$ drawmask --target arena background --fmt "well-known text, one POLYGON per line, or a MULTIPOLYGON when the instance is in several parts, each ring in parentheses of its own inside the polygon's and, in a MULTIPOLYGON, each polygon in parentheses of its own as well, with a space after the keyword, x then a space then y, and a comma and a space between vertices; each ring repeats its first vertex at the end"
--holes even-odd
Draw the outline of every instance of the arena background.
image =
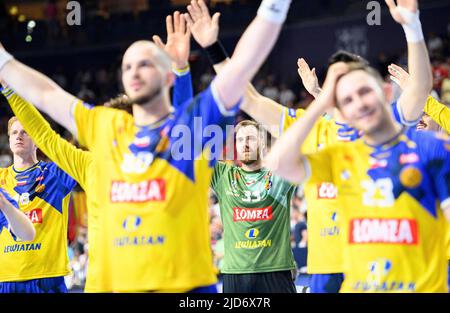
MULTIPOLYGON (((66 18, 70 10, 66 10, 67 0, 5 0, 0 3, 0 41, 16 58, 48 75, 64 88, 89 103, 100 104, 121 92, 119 67, 123 51, 132 42, 138 39, 150 39, 155 33, 165 39, 165 16, 176 10, 185 11, 186 0, 91 0, 77 1, 81 8, 81 25, 68 25, 66 18)), ((366 18, 370 11, 366 7, 369 1, 355 0, 326 0, 304 1, 293 0, 287 21, 273 51, 253 82, 261 93, 292 108, 306 107, 313 100, 304 90, 297 75, 296 59, 303 56, 312 67, 316 67, 320 81, 322 81, 328 58, 335 50, 344 49, 366 58, 387 78, 387 65, 392 62, 406 66, 406 43, 400 27, 392 20, 383 1, 379 1, 382 9, 380 26, 369 26, 366 18)), ((420 0, 420 6, 422 23, 433 66, 435 92, 445 104, 450 105, 450 79, 448 74, 450 69, 450 2, 445 0, 420 0)), ((73 292, 81 291, 84 285, 88 252, 86 212, 84 193, 80 188, 73 196, 70 221, 70 256, 73 274, 67 278, 68 285, 73 292)), ((220 38, 227 50, 231 53, 239 37, 254 16, 260 0, 210 0, 211 11, 221 11, 220 38)), ((306 209, 300 189, 293 201, 291 216, 292 244, 298 267, 297 289, 301 292, 307 291, 309 277, 305 273, 307 249, 306 209)), ((202 50, 192 41, 190 61, 195 91, 203 90, 213 77, 213 72, 202 50)), ((0 103, 0 165, 6 167, 12 163, 6 132, 7 120, 12 114, 3 97, 0 103)), ((210 207, 212 248, 216 253, 216 262, 219 267, 222 230, 216 199, 211 195, 210 207)), ((54 124, 58 131, 69 139, 69 134, 54 124)))

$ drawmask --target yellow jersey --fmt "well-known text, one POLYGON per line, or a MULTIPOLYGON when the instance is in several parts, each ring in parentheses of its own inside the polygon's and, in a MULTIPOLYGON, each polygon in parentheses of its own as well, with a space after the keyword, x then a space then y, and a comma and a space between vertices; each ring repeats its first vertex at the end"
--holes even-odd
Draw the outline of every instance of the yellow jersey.
POLYGON ((344 281, 340 292, 447 292, 447 269, 445 235, 447 221, 439 207, 446 207, 450 199, 450 189, 448 185, 448 178, 450 174, 450 141, 442 135, 429 132, 418 132, 411 129, 401 133, 388 143, 374 147, 366 145, 362 140, 333 146, 314 154, 307 155, 306 167, 310 170, 309 184, 324 182, 332 183, 339 189, 340 218, 341 236, 344 261, 344 281))
MULTIPOLYGON (((181 292, 217 283, 210 244, 207 203, 210 181, 215 160, 210 140, 204 132, 224 129, 227 124, 233 125, 235 112, 225 110, 218 99, 213 83, 207 90, 177 107, 174 112, 152 125, 136 126, 132 116, 125 112, 103 107, 92 107, 79 101, 73 104, 73 115, 80 143, 91 150, 96 171, 92 188, 105 211, 102 224, 108 231, 102 241, 108 250, 111 266, 111 278, 113 290, 121 292, 138 291, 168 291, 181 292)), ((215 147, 215 154, 219 157, 223 149, 215 147)))
POLYGON ((4 89, 4 93, 15 115, 19 120, 27 133, 33 140, 39 149, 60 168, 77 181, 84 190, 87 191, 88 223, 89 261, 87 270, 85 292, 108 292, 112 291, 109 279, 109 273, 108 258, 106 254, 102 249, 104 245, 97 241, 97 233, 105 229, 98 223, 102 222, 99 216, 101 208, 98 204, 95 192, 89 192, 92 188, 92 179, 95 175, 95 169, 93 166, 93 160, 90 152, 79 149, 59 136, 51 127, 50 125, 35 108, 10 89, 4 89))
MULTIPOLYGON (((307 205, 308 219, 307 218, 308 237, 307 273, 314 274, 343 273, 342 247, 340 237, 339 218, 337 200, 337 189, 332 183, 324 182, 310 183, 304 184, 304 192, 307 205)), ((302 152, 306 154, 310 153, 314 153, 324 148, 335 144, 339 142, 349 142, 354 140, 359 137, 359 132, 355 129, 336 122, 331 118, 324 114, 315 124, 306 139, 302 147, 302 152)), ((300 109, 296 110, 283 108, 280 127, 280 133, 286 131, 297 119, 301 118, 306 110, 300 109)))
POLYGON ((29 217, 36 230, 35 240, 28 242, 24 242, 7 228, 3 227, 0 231, 0 282, 16 282, 42 278, 46 278, 64 276, 70 273, 70 268, 67 250, 68 246, 67 236, 68 224, 68 206, 70 193, 77 183, 53 163, 40 161, 27 169, 21 170, 15 169, 13 165, 7 168, 0 169, 0 187, 6 191, 18 204, 20 209, 29 217))

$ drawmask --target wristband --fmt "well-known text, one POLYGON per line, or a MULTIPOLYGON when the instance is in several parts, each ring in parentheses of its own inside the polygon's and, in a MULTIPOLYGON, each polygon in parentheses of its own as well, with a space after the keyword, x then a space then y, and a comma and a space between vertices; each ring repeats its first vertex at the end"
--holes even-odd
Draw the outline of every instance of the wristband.
POLYGON ((10 54, 5 50, 1 50, 0 53, 0 71, 6 63, 13 59, 13 56, 10 54))
POLYGON ((173 72, 174 72, 176 76, 183 76, 187 74, 188 72, 189 74, 190 68, 189 63, 188 65, 181 69, 173 68, 173 72))
POLYGON ((423 32, 421 23, 419 17, 419 11, 414 13, 402 7, 397 7, 399 14, 402 16, 406 23, 402 25, 405 33, 406 39, 408 43, 417 43, 424 40, 423 32))
POLYGON ((205 48, 206 53, 209 60, 212 65, 218 64, 222 62, 228 58, 228 54, 219 40, 218 40, 213 44, 205 48))
POLYGON ((290 4, 292 0, 263 0, 258 10, 257 15, 270 22, 277 24, 282 24, 286 19, 290 4))

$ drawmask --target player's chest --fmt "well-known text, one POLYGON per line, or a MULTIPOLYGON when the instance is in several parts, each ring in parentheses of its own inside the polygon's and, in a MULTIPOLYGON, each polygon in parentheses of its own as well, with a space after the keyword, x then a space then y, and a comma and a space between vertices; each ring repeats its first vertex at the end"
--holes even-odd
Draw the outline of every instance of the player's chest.
POLYGON ((402 149, 369 154, 344 154, 336 168, 333 174, 338 182, 338 192, 339 198, 349 200, 346 202, 357 204, 362 207, 375 208, 383 208, 392 207, 402 194, 407 193, 411 198, 415 198, 420 201, 425 186, 431 183, 426 170, 419 157, 418 153, 413 150, 402 149))
POLYGON ((277 195, 282 194, 282 191, 279 184, 276 184, 273 176, 270 172, 259 175, 243 175, 238 172, 233 172, 224 177, 227 181, 225 189, 225 194, 232 202, 244 205, 257 205, 274 199, 277 195))

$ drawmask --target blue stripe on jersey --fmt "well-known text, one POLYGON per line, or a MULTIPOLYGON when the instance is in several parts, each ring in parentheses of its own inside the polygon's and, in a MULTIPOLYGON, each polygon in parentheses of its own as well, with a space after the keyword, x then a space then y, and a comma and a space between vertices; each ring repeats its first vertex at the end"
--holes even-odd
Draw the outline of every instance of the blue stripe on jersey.
POLYGON ((192 83, 192 79, 190 71, 189 71, 184 74, 180 76, 176 74, 176 77, 173 88, 173 95, 172 102, 174 107, 177 108, 185 102, 190 100, 194 97, 192 83))

